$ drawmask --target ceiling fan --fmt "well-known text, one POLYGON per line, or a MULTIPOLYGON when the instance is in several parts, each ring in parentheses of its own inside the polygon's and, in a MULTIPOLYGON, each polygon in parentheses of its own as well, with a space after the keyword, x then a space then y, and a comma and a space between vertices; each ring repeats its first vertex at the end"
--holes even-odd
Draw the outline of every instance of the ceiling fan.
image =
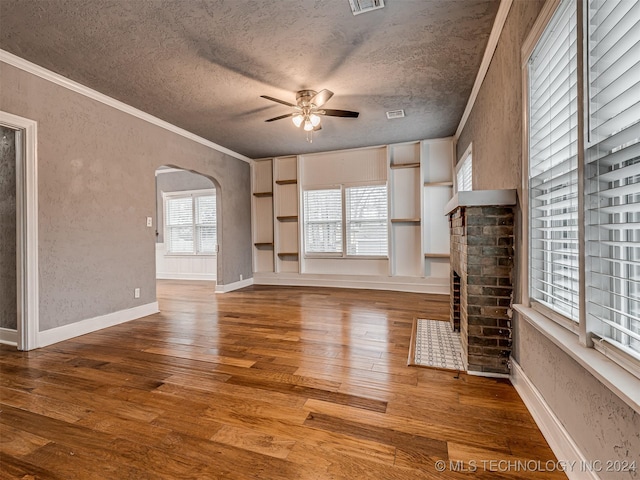
POLYGON ((357 118, 360 112, 320 108, 335 94, 328 90, 324 89, 319 92, 312 90, 301 90, 296 93, 296 104, 265 95, 261 95, 262 98, 294 108, 293 112, 265 120, 267 123, 286 118, 291 117, 294 124, 298 128, 302 127, 307 133, 321 129, 321 116, 330 116, 352 118, 357 118))

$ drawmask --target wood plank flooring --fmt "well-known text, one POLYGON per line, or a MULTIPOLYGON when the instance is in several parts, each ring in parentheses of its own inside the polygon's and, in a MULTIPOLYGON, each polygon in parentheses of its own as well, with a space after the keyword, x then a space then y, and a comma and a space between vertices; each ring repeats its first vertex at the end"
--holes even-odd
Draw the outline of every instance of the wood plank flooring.
POLYGON ((258 286, 215 296, 212 283, 159 281, 158 291, 161 313, 30 352, 19 352, 7 346, 0 347, 0 478, 69 480, 76 479, 471 479, 566 479, 564 473, 524 471, 517 461, 555 461, 554 456, 513 387, 506 381, 406 366, 413 317, 447 319, 448 297, 417 294, 358 290, 258 286), (435 468, 440 459, 446 462, 443 473, 435 468))

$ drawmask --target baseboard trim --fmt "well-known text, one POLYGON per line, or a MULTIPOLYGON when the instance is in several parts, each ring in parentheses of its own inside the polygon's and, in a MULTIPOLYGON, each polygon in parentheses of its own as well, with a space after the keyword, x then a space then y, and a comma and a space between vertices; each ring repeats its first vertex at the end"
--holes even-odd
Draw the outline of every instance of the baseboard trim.
POLYGON ((193 280, 216 281, 216 274, 204 273, 180 273, 166 272, 168 273, 156 272, 156 279, 161 280, 193 280))
POLYGON ((37 342, 37 347, 43 347, 109 327, 147 316, 159 312, 158 301, 92 318, 48 330, 42 331, 38 333, 37 342))
POLYGON ((394 291, 449 295, 449 279, 444 279, 441 283, 430 281, 429 278, 393 277, 383 280, 379 278, 375 278, 360 276, 340 275, 303 274, 291 273, 254 273, 254 284, 261 285, 300 286, 364 289, 394 291))
POLYGON ((569 433, 565 428, 521 367, 515 360, 511 358, 512 367, 510 380, 523 401, 546 440, 559 461, 564 462, 567 467, 565 472, 570 480, 597 480, 601 479, 596 473, 583 467, 589 464, 586 458, 582 453, 569 433))
POLYGON ((17 346, 18 335, 17 334, 17 330, 13 330, 11 329, 0 327, 0 344, 4 344, 18 347, 17 346))
POLYGON ((219 285, 217 284, 215 288, 215 293, 226 293, 253 285, 254 283, 254 278, 249 278, 237 282, 229 283, 231 284, 219 285))

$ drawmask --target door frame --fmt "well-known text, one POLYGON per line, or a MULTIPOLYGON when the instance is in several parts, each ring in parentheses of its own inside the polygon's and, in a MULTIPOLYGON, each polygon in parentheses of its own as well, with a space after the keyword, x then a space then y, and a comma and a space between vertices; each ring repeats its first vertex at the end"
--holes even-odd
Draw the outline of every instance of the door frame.
POLYGON ((39 317, 38 228, 37 125, 36 121, 8 113, 0 110, 0 125, 17 130, 16 140, 16 201, 17 223, 17 305, 18 309, 17 330, 17 349, 22 350, 30 350, 38 347, 39 317))

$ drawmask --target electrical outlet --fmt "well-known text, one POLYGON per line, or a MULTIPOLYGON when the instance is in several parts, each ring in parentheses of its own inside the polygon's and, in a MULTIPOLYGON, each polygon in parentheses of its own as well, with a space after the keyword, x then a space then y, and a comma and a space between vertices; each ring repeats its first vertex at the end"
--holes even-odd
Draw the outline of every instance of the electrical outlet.
POLYGON ((148 227, 152 227, 153 225, 153 221, 152 217, 147 217, 146 220, 146 226, 148 227))
POLYGON ((239 277, 241 282, 242 280, 243 282, 243 276, 241 273, 239 277))
POLYGON ((134 291, 134 298, 140 298, 140 288, 135 288, 134 291))

